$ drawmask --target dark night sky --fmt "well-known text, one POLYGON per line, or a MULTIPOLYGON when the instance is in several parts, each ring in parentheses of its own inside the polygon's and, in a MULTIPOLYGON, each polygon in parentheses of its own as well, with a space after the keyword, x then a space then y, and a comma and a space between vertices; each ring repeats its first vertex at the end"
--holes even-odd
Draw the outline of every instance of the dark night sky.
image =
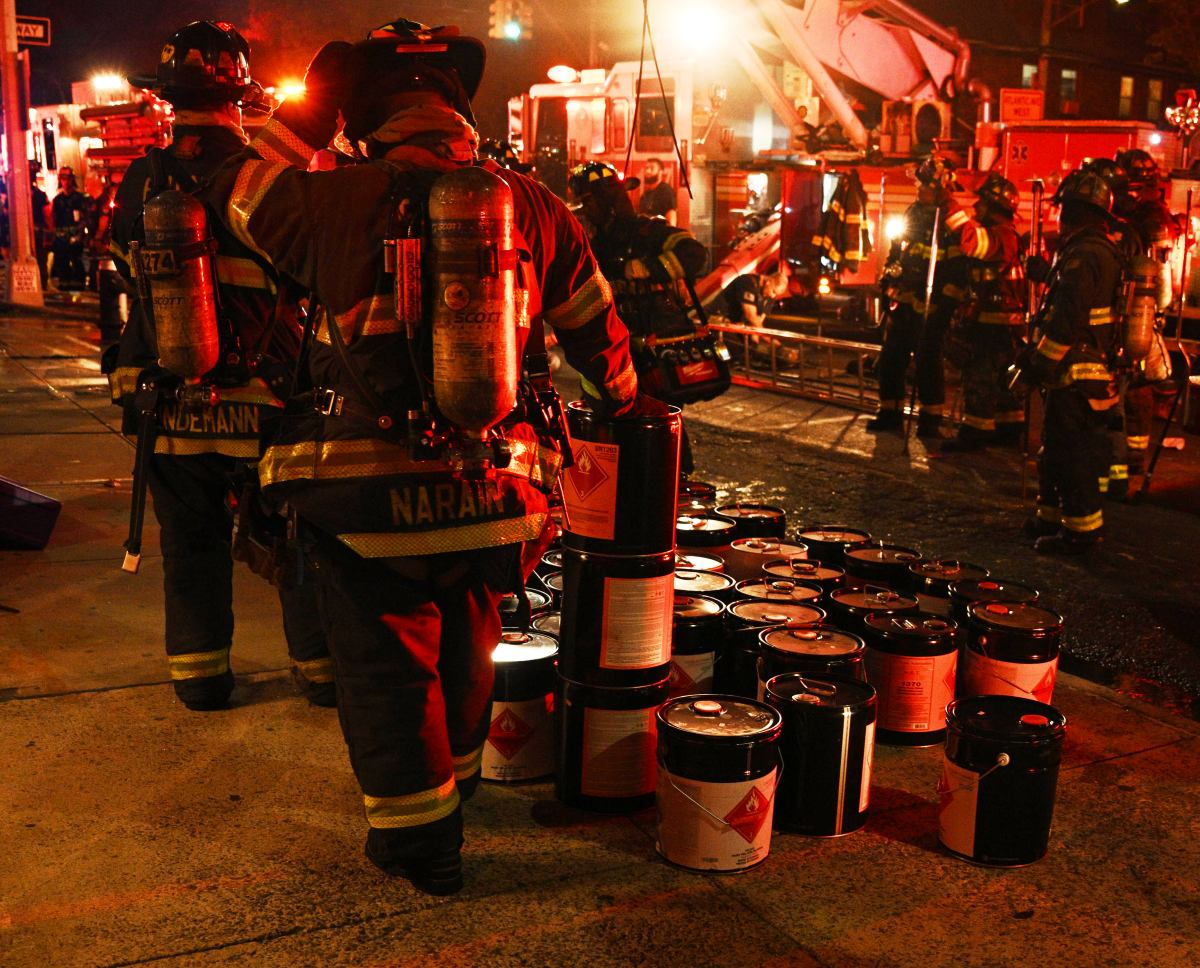
MULTIPOLYGON (((175 29, 195 19, 227 19, 246 35, 252 46, 252 71, 266 83, 301 74, 310 56, 324 41, 334 39, 359 40, 371 28, 401 15, 430 24, 456 23, 468 34, 486 39, 489 0, 399 3, 382 0, 154 0, 18 0, 18 13, 52 17, 53 47, 31 49, 34 103, 69 101, 71 83, 103 69, 126 74, 152 70, 164 39, 175 29)), ((520 43, 488 40, 489 64, 476 103, 476 114, 485 135, 502 135, 506 98, 545 79, 545 71, 556 62, 584 67, 588 49, 588 12, 595 10, 603 62, 637 56, 641 0, 603 0, 599 2, 552 0, 533 0, 534 38, 520 43)))

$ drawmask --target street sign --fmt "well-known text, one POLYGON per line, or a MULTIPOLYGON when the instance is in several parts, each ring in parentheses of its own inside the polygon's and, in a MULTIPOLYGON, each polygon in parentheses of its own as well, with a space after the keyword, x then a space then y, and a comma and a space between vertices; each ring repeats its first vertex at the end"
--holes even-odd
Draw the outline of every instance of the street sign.
POLYGON ((1000 122, 1025 122, 1042 120, 1044 116, 1044 91, 1039 89, 1009 88, 1000 88, 999 118, 1000 122))
POLYGON ((18 45, 35 46, 51 46, 51 22, 50 18, 18 15, 16 19, 18 45))

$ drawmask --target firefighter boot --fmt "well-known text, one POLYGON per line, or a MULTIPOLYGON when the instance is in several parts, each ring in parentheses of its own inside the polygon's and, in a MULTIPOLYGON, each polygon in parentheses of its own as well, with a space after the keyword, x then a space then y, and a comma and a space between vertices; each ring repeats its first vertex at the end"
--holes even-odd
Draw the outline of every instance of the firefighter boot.
POLYGON ((945 454, 971 452, 986 448, 992 441, 993 433, 989 431, 983 431, 965 425, 960 428, 957 436, 944 442, 940 448, 940 452, 945 454))
POLYGON ((899 410, 885 409, 880 411, 866 423, 866 431, 873 433, 901 431, 903 423, 903 417, 899 410))
POLYGON ((436 896, 446 896, 460 892, 464 885, 460 848, 446 849, 428 856, 416 858, 388 858, 385 851, 371 838, 375 831, 371 830, 368 834, 365 850, 367 858, 380 869, 390 876, 402 877, 410 881, 417 890, 436 896))
POLYGON ((336 708, 336 687, 332 678, 316 680, 309 678, 302 669, 301 664, 294 664, 292 668, 292 675, 293 681, 299 691, 308 701, 312 705, 324 708, 336 708))
POLYGON ((215 676, 177 680, 173 684, 177 698, 190 710, 204 712, 226 709, 229 704, 229 699, 234 687, 234 676, 231 670, 227 669, 215 676))
POLYGON ((919 438, 937 440, 941 439, 940 430, 943 420, 942 415, 937 413, 929 413, 925 411, 921 411, 918 416, 916 433, 919 438))
POLYGON ((1054 534, 1038 538, 1034 544, 1034 550, 1040 554, 1064 556, 1081 556, 1092 550, 1099 543, 1099 535, 1095 532, 1082 533, 1063 528, 1054 534))

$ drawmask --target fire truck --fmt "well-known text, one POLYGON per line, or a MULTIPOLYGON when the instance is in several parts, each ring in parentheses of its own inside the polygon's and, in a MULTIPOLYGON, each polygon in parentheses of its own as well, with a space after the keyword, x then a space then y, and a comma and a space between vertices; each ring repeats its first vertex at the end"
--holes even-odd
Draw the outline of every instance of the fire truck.
POLYGON ((1021 191, 1024 226, 1033 221, 1033 185, 1039 180, 1050 197, 1063 175, 1089 157, 1111 156, 1121 148, 1142 147, 1167 171, 1178 166, 1182 152, 1177 135, 1138 121, 1045 121, 1038 118, 995 120, 996 93, 970 75, 970 47, 959 35, 898 0, 749 0, 735 27, 721 36, 723 57, 652 62, 621 62, 606 70, 562 71, 563 80, 537 85, 509 102, 509 140, 553 189, 563 192, 568 167, 588 159, 610 162, 629 177, 640 176, 647 158, 659 158, 677 192, 677 220, 711 248, 715 269, 697 288, 710 300, 736 275, 784 257, 797 271, 824 276, 839 288, 872 288, 903 211, 916 199, 911 172, 914 161, 937 150, 957 159, 963 189, 971 190, 993 169, 1011 179, 1021 191), (842 179, 854 173, 865 192, 873 254, 859 261, 831 262, 812 242, 842 179))

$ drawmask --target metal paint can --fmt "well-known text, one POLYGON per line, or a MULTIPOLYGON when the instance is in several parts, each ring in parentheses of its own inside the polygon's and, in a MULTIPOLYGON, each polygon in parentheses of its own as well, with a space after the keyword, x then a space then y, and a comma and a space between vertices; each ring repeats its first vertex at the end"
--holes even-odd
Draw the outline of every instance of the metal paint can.
POLYGON ((823 590, 818 586, 795 581, 790 579, 768 579, 760 577, 737 583, 734 589, 734 600, 746 599, 773 602, 814 603, 823 598, 823 590))
POLYGON ((778 791, 774 821, 776 829, 823 837, 837 837, 862 829, 868 817, 877 704, 875 689, 869 684, 852 680, 817 679, 796 672, 773 677, 766 685, 766 701, 780 711, 784 720, 781 754, 784 765, 778 791))
POLYGON ((672 636, 672 653, 670 673, 672 696, 712 691, 716 658, 724 642, 724 604, 717 599, 705 596, 682 595, 677 593, 674 598, 672 636))
POLYGON ((677 547, 686 553, 692 551, 708 552, 723 557, 736 533, 735 522, 708 514, 686 514, 677 516, 675 520, 675 538, 677 547))
POLYGON ((715 485, 706 482, 689 480, 680 480, 677 491, 677 503, 694 503, 711 507, 715 506, 717 499, 717 489, 715 485))
POLYGON ((864 665, 865 643, 860 637, 826 625, 792 627, 787 626, 765 629, 759 634, 760 654, 758 665, 759 697, 763 699, 765 683, 776 676, 792 672, 820 679, 852 679, 865 682, 867 678, 864 665))
POLYGON ((670 863, 690 870, 727 873, 748 870, 766 859, 770 847, 775 793, 779 775, 778 747, 783 725, 782 716, 770 706, 740 697, 716 694, 696 694, 671 700, 658 711, 657 851, 670 863))
POLYGON ((632 688, 604 688, 566 680, 559 676, 555 712, 556 734, 556 796, 562 803, 600 812, 618 813, 637 811, 654 803, 656 780, 656 713, 668 696, 669 680, 632 688))
POLYGON ((959 695, 964 696, 1005 695, 1028 698, 1048 704, 1052 701, 1064 623, 1061 614, 1032 603, 978 602, 970 605, 959 695))
POLYGON ((739 581, 762 577, 763 562, 780 557, 802 559, 807 556, 807 549, 803 544, 786 543, 770 537, 748 537, 734 539, 725 558, 725 571, 739 581))
POLYGON ((763 629, 786 625, 814 625, 823 622, 827 616, 824 610, 812 604, 749 599, 730 603, 726 607, 726 630, 724 646, 717 659, 715 674, 715 686, 718 691, 755 699, 759 695, 758 674, 758 661, 761 654, 759 637, 763 629))
POLYGON ((915 612, 919 609, 916 597, 887 589, 869 586, 861 589, 839 588, 829 593, 826 599, 832 624, 847 631, 863 635, 865 618, 871 614, 887 615, 915 612))
MULTIPOLYGON (((510 593, 503 595, 498 606, 503 629, 518 629, 520 602, 516 593, 510 593)), ((540 589, 532 587, 526 587, 525 592, 531 615, 547 610, 551 607, 551 597, 549 593, 540 589)))
POLYGON ((610 687, 645 685, 657 682, 668 675, 673 600, 674 552, 645 556, 610 556, 565 548, 564 559, 559 668, 563 677, 578 682, 610 687))
POLYGON ((539 564, 535 570, 539 575, 555 573, 561 571, 562 565, 562 552, 561 548, 555 548, 544 553, 541 558, 539 564))
POLYGON ((939 559, 919 562, 910 566, 909 590, 918 598, 921 610, 945 616, 951 615, 950 588, 955 581, 982 580, 989 576, 989 570, 981 566, 962 562, 956 559, 939 559))
POLYGON ((990 577, 980 579, 968 579, 952 583, 950 587, 951 616, 964 627, 969 619, 969 606, 976 602, 998 601, 1013 604, 1025 602, 1036 602, 1040 596, 1040 592, 1029 585, 990 577))
POLYGON ((548 574, 542 578, 542 582, 551 599, 549 609, 561 608, 564 584, 564 579, 562 571, 548 574))
POLYGON ((872 540, 868 532, 836 524, 834 525, 821 525, 805 528, 796 534, 796 539, 809 548, 809 557, 831 565, 843 565, 846 547, 862 544, 872 540))
POLYGON ((677 551, 676 558, 677 569, 697 571, 725 572, 724 559, 716 555, 692 550, 677 551))
POLYGON ((906 590, 910 584, 910 566, 923 560, 920 551, 900 546, 871 542, 847 548, 844 560, 849 583, 860 586, 881 584, 897 590, 906 590))
POLYGON ((718 516, 734 522, 736 526, 736 537, 770 537, 782 541, 786 532, 786 512, 781 508, 772 505, 744 502, 737 502, 718 506, 714 513, 718 516))
POLYGON ((676 567, 674 587, 675 594, 690 595, 705 595, 727 602, 732 596, 735 583, 731 577, 723 573, 715 572, 697 571, 676 567))
POLYGON ((846 572, 840 567, 826 564, 815 559, 792 558, 788 559, 780 558, 763 563, 762 574, 765 580, 784 579, 819 586, 827 593, 843 585, 846 572))
POLYGON ((953 620, 934 615, 914 612, 910 613, 870 615, 864 620, 867 676, 878 696, 878 737, 880 742, 904 746, 931 746, 941 742, 945 734, 945 708, 954 695, 957 660, 957 626, 953 620))
POLYGON ((678 408, 671 407, 669 415, 601 418, 578 400, 567 406, 567 421, 575 464, 563 472, 561 489, 566 507, 567 529, 562 537, 565 548, 610 555, 652 555, 674 550, 674 526, 678 481, 681 419, 678 408))
POLYGON ((536 631, 549 635, 553 635, 556 639, 560 636, 561 621, 559 612, 551 610, 540 613, 532 618, 531 624, 531 628, 536 631))
POLYGON ((947 732, 942 775, 939 782, 939 841, 948 851, 979 864, 1006 867, 1029 865, 1044 856, 1047 851, 1056 795, 1057 780, 1066 730, 1066 718, 1054 707, 1029 699, 1006 696, 983 696, 955 700, 947 709, 947 732))
POLYGON ((556 659, 559 645, 553 637, 537 632, 507 631, 493 652, 495 675, 491 722, 482 757, 482 779, 505 782, 530 780, 550 775, 554 769, 554 737, 553 718, 556 659))

